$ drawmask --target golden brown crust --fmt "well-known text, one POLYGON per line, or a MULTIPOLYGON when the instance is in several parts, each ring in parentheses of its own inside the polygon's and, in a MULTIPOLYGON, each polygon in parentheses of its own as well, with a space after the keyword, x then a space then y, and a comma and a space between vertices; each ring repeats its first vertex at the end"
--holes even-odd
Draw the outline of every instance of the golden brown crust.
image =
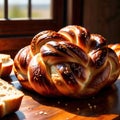
POLYGON ((22 57, 22 52, 17 54, 15 60, 15 64, 14 65, 18 74, 24 74, 22 77, 25 75, 28 80, 28 82, 35 91, 42 95, 47 96, 61 96, 63 95, 71 97, 80 97, 93 95, 97 93, 104 87, 112 84, 116 80, 119 75, 120 69, 120 65, 116 53, 111 49, 107 47, 106 40, 103 36, 96 34, 90 34, 84 27, 74 25, 70 25, 63 28, 57 32, 53 31, 44 31, 39 33, 33 38, 31 43, 28 47, 22 49, 28 49, 23 57, 27 58, 27 55, 31 54, 31 58, 28 61, 22 57), (21 67, 23 63, 27 63, 24 73, 24 68, 21 67), (21 59, 21 63, 19 59, 21 59))
POLYGON ((30 61, 32 56, 30 52, 30 46, 28 46, 20 50, 16 56, 15 56, 14 60, 14 64, 13 69, 16 76, 19 80, 19 81, 22 85, 24 87, 28 89, 32 90, 32 88, 30 84, 29 83, 27 73, 28 65, 30 61))
POLYGON ((62 41, 60 40, 65 41, 67 40, 64 38, 65 37, 60 34, 54 31, 50 30, 45 30, 47 31, 43 31, 39 33, 36 35, 35 36, 32 40, 31 43, 31 51, 33 54, 37 54, 42 46, 43 45, 48 42, 51 41, 62 41))

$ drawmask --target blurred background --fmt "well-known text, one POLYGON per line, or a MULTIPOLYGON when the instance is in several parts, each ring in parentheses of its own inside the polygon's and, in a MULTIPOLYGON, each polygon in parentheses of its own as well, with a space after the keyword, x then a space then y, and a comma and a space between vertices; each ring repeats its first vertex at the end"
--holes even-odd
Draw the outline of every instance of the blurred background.
MULTIPOLYGON (((24 19, 28 17, 27 12, 28 14, 28 2, 29 4, 28 0, 9 0, 7 1, 8 5, 8 18, 13 19, 17 18, 22 19, 24 19)), ((32 18, 44 19, 48 19, 52 16, 50 16, 50 12, 51 0, 31 0, 31 14, 32 18)), ((4 2, 6 1, 2 0, 0 2, 0 19, 4 18, 4 2)))
POLYGON ((34 35, 41 31, 48 29, 56 30, 57 31, 64 26, 73 24, 76 25, 80 25, 86 28, 91 32, 89 33, 96 33, 100 34, 106 38, 108 43, 115 43, 120 42, 120 1, 118 0, 0 0, 0 52, 2 53, 6 53, 10 54, 14 58, 15 54, 19 51, 18 50, 27 45, 30 44, 31 41, 34 35))

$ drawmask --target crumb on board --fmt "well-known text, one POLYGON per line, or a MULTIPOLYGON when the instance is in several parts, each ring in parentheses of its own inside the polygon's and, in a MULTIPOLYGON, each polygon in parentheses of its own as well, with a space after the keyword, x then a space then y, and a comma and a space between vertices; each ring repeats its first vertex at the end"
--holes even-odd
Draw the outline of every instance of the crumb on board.
POLYGON ((91 109, 96 109, 97 106, 96 105, 92 105, 89 103, 88 102, 88 107, 91 109))
POLYGON ((41 111, 43 110, 40 111, 35 113, 35 115, 47 115, 47 112, 45 111, 41 111))

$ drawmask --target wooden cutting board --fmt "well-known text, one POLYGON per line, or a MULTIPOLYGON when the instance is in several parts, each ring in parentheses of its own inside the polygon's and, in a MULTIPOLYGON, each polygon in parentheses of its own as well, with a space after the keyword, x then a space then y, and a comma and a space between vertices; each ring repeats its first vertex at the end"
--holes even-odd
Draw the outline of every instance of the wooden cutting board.
POLYGON ((61 98, 48 98, 41 96, 35 92, 28 91, 22 88, 17 79, 14 75, 9 76, 11 77, 3 78, 3 79, 8 81, 12 84, 17 88, 23 91, 25 95, 23 98, 21 105, 19 110, 14 113, 8 115, 3 118, 2 120, 115 120, 113 119, 118 120, 120 119, 120 80, 118 79, 112 87, 104 89, 100 93, 93 97, 86 99, 81 99, 61 98))

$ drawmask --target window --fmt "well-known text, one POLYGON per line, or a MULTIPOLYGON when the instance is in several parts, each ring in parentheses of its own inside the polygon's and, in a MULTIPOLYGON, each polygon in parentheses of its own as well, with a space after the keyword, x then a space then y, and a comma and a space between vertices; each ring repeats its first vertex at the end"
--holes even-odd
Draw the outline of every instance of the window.
MULTIPOLYGON (((44 0, 20 0, 19 7, 21 3, 23 7, 23 5, 27 7, 25 7, 20 10, 17 9, 17 13, 15 9, 14 12, 15 15, 16 13, 16 17, 14 19, 13 11, 13 7, 17 7, 17 3, 11 1, 17 1, 15 0, 2 0, 4 1, 0 3, 3 4, 0 6, 4 5, 4 11, 2 10, 1 9, 2 13, 1 17, 2 16, 3 18, 3 11, 4 13, 4 18, 6 19, 0 19, 0 35, 1 37, 4 36, 24 35, 32 35, 37 33, 41 30, 48 29, 58 29, 62 26, 63 22, 63 6, 64 0, 47 0, 49 4, 50 4, 48 8, 50 10, 47 17, 43 16, 40 19, 38 13, 36 13, 35 7, 36 3, 35 1, 43 1, 44 0), (25 13, 21 15, 23 19, 19 18, 19 16, 17 16, 21 14, 21 13, 25 13), (20 12, 22 10, 25 12, 20 12), (59 8, 58 6, 59 4, 59 8), (28 7, 28 11, 27 9, 28 7), (26 2, 27 1, 29 2, 26 2)), ((38 9, 37 11, 41 11, 41 10, 38 6, 38 9)), ((38 2, 39 4, 36 5, 40 6, 39 5, 41 4, 38 2)), ((44 14, 46 14, 45 12, 44 14)))
POLYGON ((34 19, 38 18, 39 19, 48 19, 52 18, 51 15, 51 0, 43 0, 45 1, 41 0, 1 0, 0 3, 0 15, 1 13, 0 18, 3 19, 3 18, 10 19, 18 18, 21 19, 19 18, 24 19, 32 19, 30 18, 34 19), (5 9, 5 13, 4 11, 5 9), (4 6, 6 7, 3 7, 4 6))

